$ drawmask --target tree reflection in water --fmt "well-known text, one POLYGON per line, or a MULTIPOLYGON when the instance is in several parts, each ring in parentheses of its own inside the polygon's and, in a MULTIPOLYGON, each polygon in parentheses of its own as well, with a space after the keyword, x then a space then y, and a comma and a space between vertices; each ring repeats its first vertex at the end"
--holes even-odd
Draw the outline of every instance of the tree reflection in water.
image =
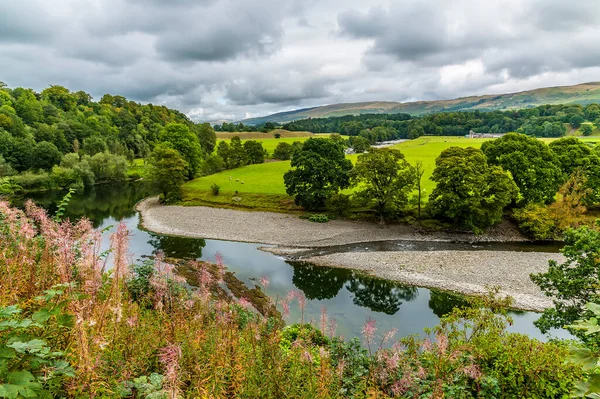
POLYGON ((440 318, 450 313, 454 308, 459 307, 465 307, 468 303, 462 295, 449 292, 442 291, 434 289, 430 289, 430 295, 429 306, 432 311, 440 318))
POLYGON ((417 287, 404 285, 390 281, 364 276, 355 275, 346 288, 355 295, 353 301, 356 305, 367 307, 373 311, 392 315, 399 311, 403 302, 414 300, 418 295, 418 291, 417 287))
POLYGON ((412 286, 408 286, 393 282, 367 276, 351 270, 346 269, 317 266, 302 262, 291 262, 294 272, 292 282, 298 289, 302 290, 307 298, 319 300, 335 298, 344 286, 354 295, 353 301, 356 305, 369 308, 373 311, 392 315, 398 312, 403 302, 415 299, 418 294, 418 289, 412 286))
POLYGON ((306 298, 319 300, 335 298, 346 282, 352 278, 353 271, 347 269, 318 266, 303 262, 289 262, 294 270, 292 282, 298 289, 302 290, 306 298))
POLYGON ((206 241, 203 239, 182 237, 158 235, 159 234, 149 233, 150 237, 151 237, 149 243, 154 249, 154 255, 160 250, 167 257, 182 259, 191 259, 195 260, 201 258, 203 249, 206 245, 206 241))

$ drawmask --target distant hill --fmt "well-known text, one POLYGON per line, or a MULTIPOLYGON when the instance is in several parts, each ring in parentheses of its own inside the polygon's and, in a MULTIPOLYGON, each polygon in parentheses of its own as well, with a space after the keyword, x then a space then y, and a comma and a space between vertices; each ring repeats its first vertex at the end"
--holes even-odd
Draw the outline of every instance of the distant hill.
POLYGON ((323 118, 335 116, 356 115, 370 113, 405 113, 413 115, 421 115, 436 112, 468 110, 478 110, 487 111, 529 108, 547 104, 579 104, 600 103, 600 82, 592 82, 569 86, 543 88, 508 94, 475 96, 466 97, 450 100, 421 101, 404 103, 383 101, 379 102, 345 103, 322 106, 278 113, 271 115, 243 120, 244 124, 255 125, 268 122, 285 123, 295 120, 310 118, 323 118))

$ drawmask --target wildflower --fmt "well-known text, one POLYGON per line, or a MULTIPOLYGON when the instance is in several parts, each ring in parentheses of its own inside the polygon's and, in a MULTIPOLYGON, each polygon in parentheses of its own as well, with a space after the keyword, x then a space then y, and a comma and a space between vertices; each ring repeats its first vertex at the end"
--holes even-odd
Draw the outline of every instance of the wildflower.
POLYGON ((281 301, 281 304, 283 312, 283 316, 285 317, 289 317, 290 313, 290 309, 288 301, 284 299, 284 300, 281 301))
POLYGON ((265 292, 270 283, 270 280, 265 276, 264 276, 259 279, 259 282, 262 287, 265 292))
POLYGON ((394 328, 388 332, 384 337, 382 341, 384 343, 386 343, 392 340, 396 334, 398 330, 395 328, 394 328))
POLYGON ((252 305, 249 300, 244 297, 240 297, 237 302, 242 308, 247 309, 251 308, 252 306, 252 305))
POLYGON ((312 363, 313 361, 313 357, 309 350, 304 350, 302 354, 302 359, 309 363, 312 363))
POLYGON ((375 319, 370 319, 365 322, 365 323, 362 330, 363 337, 369 342, 374 336, 377 329, 375 325, 376 323, 375 319))
POLYGON ((436 337, 437 345, 437 347, 439 351, 439 353, 444 354, 445 354, 448 347, 448 340, 447 336, 441 333, 438 333, 436 337))
POLYGON ((179 364, 182 354, 180 346, 174 344, 160 349, 158 357, 163 366, 165 367, 166 387, 169 399, 173 398, 173 399, 177 398, 179 394, 178 379, 179 368, 180 368, 179 364))
POLYGON ((327 324, 328 319, 327 314, 327 310, 325 306, 324 305, 321 309, 320 323, 320 327, 321 331, 324 335, 327 335, 327 324))
POLYGON ((474 380, 479 380, 482 376, 481 370, 479 368, 476 364, 471 364, 463 369, 463 373, 470 378, 474 380))
POLYGON ((336 333, 337 327, 337 320, 335 319, 331 319, 329 325, 329 330, 330 338, 333 338, 336 333))

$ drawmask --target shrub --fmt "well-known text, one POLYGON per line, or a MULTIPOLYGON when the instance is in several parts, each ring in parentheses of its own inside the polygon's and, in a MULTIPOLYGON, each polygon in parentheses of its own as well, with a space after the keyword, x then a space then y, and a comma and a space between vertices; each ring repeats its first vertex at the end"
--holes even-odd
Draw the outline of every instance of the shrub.
POLYGON ((218 196, 220 191, 220 186, 219 186, 215 183, 214 182, 211 186, 211 190, 213 195, 216 196, 218 196))
POLYGON ((279 133, 275 133, 274 136, 275 139, 277 139, 281 138, 281 134, 279 133))
POLYGON ((336 193, 329 198, 326 203, 326 209, 335 215, 342 217, 346 217, 349 215, 351 206, 350 196, 345 194, 340 193, 336 193))
POLYGON ((25 191, 46 190, 50 188, 51 184, 50 178, 48 174, 44 172, 38 174, 28 171, 16 176, 12 177, 14 183, 22 187, 25 191))
POLYGON ((276 147, 273 153, 273 157, 274 159, 283 160, 290 160, 294 151, 294 148, 292 144, 285 142, 280 142, 276 147))
POLYGON ((321 223, 327 223, 329 220, 329 216, 325 214, 313 214, 309 216, 308 220, 312 222, 321 223))
POLYGON ((547 207, 543 205, 531 203, 524 208, 515 210, 513 216, 517 222, 520 230, 526 235, 536 240, 550 240, 555 238, 556 232, 556 222, 547 207))

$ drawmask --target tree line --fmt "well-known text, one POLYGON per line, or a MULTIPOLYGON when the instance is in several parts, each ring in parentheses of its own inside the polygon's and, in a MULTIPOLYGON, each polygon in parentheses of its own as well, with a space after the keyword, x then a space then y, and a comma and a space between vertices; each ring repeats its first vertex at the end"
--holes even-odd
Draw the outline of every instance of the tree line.
POLYGON ((433 113, 421 116, 413 116, 406 114, 368 114, 323 118, 311 118, 294 121, 283 125, 283 128, 292 131, 307 131, 315 133, 339 133, 345 135, 366 137, 371 143, 397 139, 413 139, 424 135, 443 136, 465 136, 472 130, 479 133, 499 133, 518 132, 534 137, 562 137, 567 133, 567 125, 574 129, 580 129, 584 135, 590 135, 595 128, 600 127, 600 105, 596 104, 583 105, 575 104, 562 104, 560 105, 545 105, 532 108, 504 111, 465 111, 433 113))
POLYGON ((88 186, 97 182, 123 180, 127 178, 128 163, 137 158, 148 158, 158 146, 175 148, 185 161, 185 174, 188 179, 199 173, 199 163, 212 152, 216 143, 216 134, 210 124, 196 124, 180 112, 163 106, 144 105, 128 100, 124 97, 106 94, 97 103, 89 94, 82 91, 73 92, 63 86, 50 86, 40 93, 20 87, 12 89, 0 82, 0 193, 11 193, 26 190, 88 186))
MULTIPOLYGON (((600 147, 593 148, 573 137, 559 139, 547 145, 541 141, 523 134, 511 133, 484 143, 481 149, 453 147, 444 150, 437 158, 432 178, 437 187, 430 193, 425 209, 428 216, 448 223, 457 228, 480 232, 500 221, 506 208, 512 209, 523 229, 535 238, 544 239, 553 238, 555 234, 578 222, 588 207, 597 207, 600 203, 600 147), (539 217, 540 212, 550 212, 546 217, 539 217)), ((351 208, 372 210, 381 222, 406 214, 409 208, 417 208, 417 218, 421 220, 421 205, 425 202, 421 186, 424 173, 422 163, 409 164, 400 150, 389 148, 372 148, 358 157, 355 167, 345 156, 341 141, 319 138, 311 138, 305 142, 301 149, 293 154, 290 171, 283 175, 287 193, 295 198, 295 203, 309 210, 328 210, 339 213, 346 212, 351 208), (339 192, 352 187, 357 188, 351 196, 339 192)))

